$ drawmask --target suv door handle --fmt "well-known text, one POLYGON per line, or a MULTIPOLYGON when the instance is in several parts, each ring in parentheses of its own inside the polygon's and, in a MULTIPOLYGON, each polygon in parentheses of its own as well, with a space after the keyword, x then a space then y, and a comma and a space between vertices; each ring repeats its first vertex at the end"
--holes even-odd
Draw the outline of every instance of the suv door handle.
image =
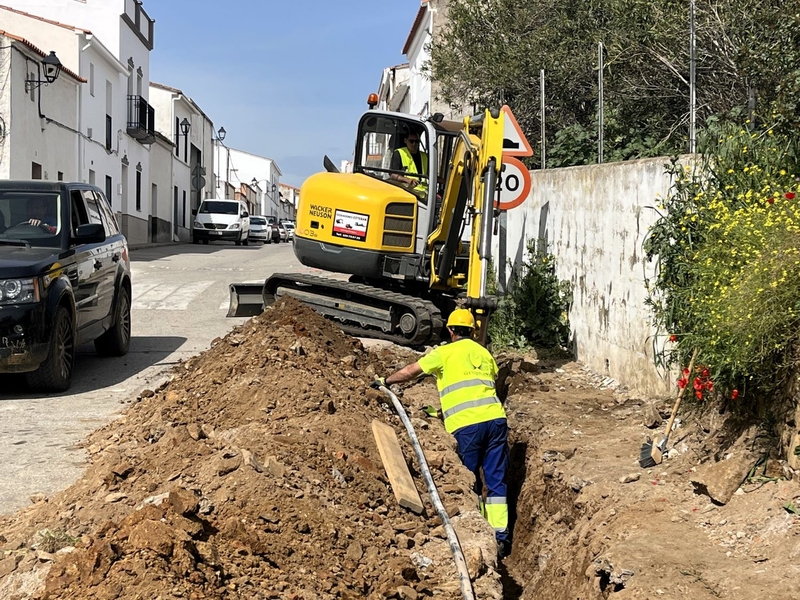
POLYGON ((119 253, 114 253, 112 256, 112 261, 116 263, 119 262, 119 261, 121 257, 119 253))
POLYGON ((102 264, 101 261, 97 260, 95 260, 94 264, 94 268, 95 270, 99 270, 102 268, 102 264))

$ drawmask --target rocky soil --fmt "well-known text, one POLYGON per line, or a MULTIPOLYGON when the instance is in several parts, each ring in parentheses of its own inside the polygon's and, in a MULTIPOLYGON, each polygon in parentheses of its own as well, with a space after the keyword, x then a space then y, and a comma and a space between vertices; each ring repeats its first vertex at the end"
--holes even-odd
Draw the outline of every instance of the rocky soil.
MULTIPOLYGON (((92 461, 84 476, 70 488, 50 498, 34 498, 35 504, 0 523, 0 598, 141 599, 383 598, 460 597, 457 574, 445 535, 420 478, 416 479, 427 510, 420 516, 396 505, 369 425, 374 418, 394 425, 409 460, 414 456, 398 418, 382 403, 382 395, 367 388, 375 372, 386 372, 406 359, 396 353, 368 354, 360 343, 290 298, 238 328, 201 355, 185 363, 163 389, 145 392, 122 418, 95 432, 86 443, 92 461)), ((472 475, 460 465, 451 439, 440 427, 416 420, 428 457, 472 570, 475 590, 483 598, 501 598, 492 531, 477 512, 477 500, 470 491, 472 475)))
MULTIPOLYGON (((371 351, 292 299, 284 299, 180 367, 162 389, 143 392, 120 419, 95 432, 85 443, 91 460, 83 477, 67 490, 48 498, 36 496, 28 508, 0 521, 0 599, 162 599, 461 598, 456 572, 439 518, 435 515, 401 424, 380 394, 366 388, 375 373, 384 375, 415 358, 413 351, 394 348, 371 351), (426 509, 420 516, 398 506, 370 429, 373 418, 394 426, 426 509)), ((429 377, 403 387, 403 396, 468 561, 477 599, 559 600, 617 598, 781 600, 800 597, 800 495, 796 474, 772 454, 773 440, 711 407, 690 402, 683 407, 667 459, 652 470, 637 465, 643 440, 662 431, 673 399, 640 398, 572 362, 501 356, 501 386, 512 430, 510 488, 514 545, 511 557, 497 564, 492 531, 478 513, 469 473, 459 463, 452 440, 438 421, 424 420, 421 406, 436 403, 436 389, 429 377)))

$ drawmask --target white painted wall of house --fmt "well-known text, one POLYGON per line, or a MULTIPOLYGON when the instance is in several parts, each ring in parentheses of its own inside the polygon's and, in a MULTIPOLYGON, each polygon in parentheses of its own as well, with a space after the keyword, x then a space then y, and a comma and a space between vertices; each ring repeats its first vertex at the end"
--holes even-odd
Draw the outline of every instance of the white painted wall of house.
POLYGON ((14 45, 19 51, 8 47, 1 50, 0 81, 8 81, 0 107, 5 133, 0 142, 0 176, 13 179, 30 179, 32 175, 32 162, 42 165, 42 179, 57 180, 60 171, 66 181, 77 177, 77 137, 73 130, 77 129, 78 99, 78 82, 68 75, 62 75, 51 85, 34 90, 32 99, 25 89, 25 81, 32 74, 37 77, 36 65, 42 57, 16 41, 0 35, 0 47, 14 45), (38 97, 41 92, 41 109, 43 114, 54 121, 49 123, 39 117, 38 97))
POLYGON ((232 148, 220 147, 220 166, 216 168, 220 174, 221 181, 220 190, 224 190, 224 179, 226 175, 226 149, 230 156, 230 167, 228 179, 233 186, 238 189, 242 183, 251 184, 254 178, 259 181, 259 214, 266 215, 278 215, 280 208, 278 192, 281 173, 276 163, 271 159, 232 148), (272 184, 276 186, 276 190, 273 194, 271 188, 272 184))
POLYGON ((422 21, 417 29, 408 51, 407 56, 409 64, 409 102, 408 113, 418 115, 430 115, 431 97, 431 83, 429 78, 424 74, 423 69, 425 65, 430 59, 430 54, 428 48, 430 41, 433 24, 431 11, 428 7, 422 21))

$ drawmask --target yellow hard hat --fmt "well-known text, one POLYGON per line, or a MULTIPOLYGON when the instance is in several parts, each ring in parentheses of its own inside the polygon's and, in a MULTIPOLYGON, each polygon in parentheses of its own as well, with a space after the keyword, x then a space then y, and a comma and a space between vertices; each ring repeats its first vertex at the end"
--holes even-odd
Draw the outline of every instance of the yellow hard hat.
POLYGON ((475 328, 475 321, 474 317, 470 311, 466 309, 455 309, 449 316, 446 326, 448 327, 467 327, 473 329, 475 328))

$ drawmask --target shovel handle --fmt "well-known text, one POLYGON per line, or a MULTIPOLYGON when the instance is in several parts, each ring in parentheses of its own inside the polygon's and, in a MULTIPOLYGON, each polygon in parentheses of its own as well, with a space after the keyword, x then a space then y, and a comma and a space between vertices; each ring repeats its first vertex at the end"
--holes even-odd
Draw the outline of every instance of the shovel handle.
MULTIPOLYGON (((664 448, 666 448, 678 410, 680 406, 685 389, 689 386, 688 376, 687 379, 687 385, 679 389, 676 400, 673 406, 670 418, 667 425, 664 442, 663 443, 664 448)), ((690 378, 693 371, 694 364, 698 353, 698 348, 695 348, 688 367, 690 378)))

